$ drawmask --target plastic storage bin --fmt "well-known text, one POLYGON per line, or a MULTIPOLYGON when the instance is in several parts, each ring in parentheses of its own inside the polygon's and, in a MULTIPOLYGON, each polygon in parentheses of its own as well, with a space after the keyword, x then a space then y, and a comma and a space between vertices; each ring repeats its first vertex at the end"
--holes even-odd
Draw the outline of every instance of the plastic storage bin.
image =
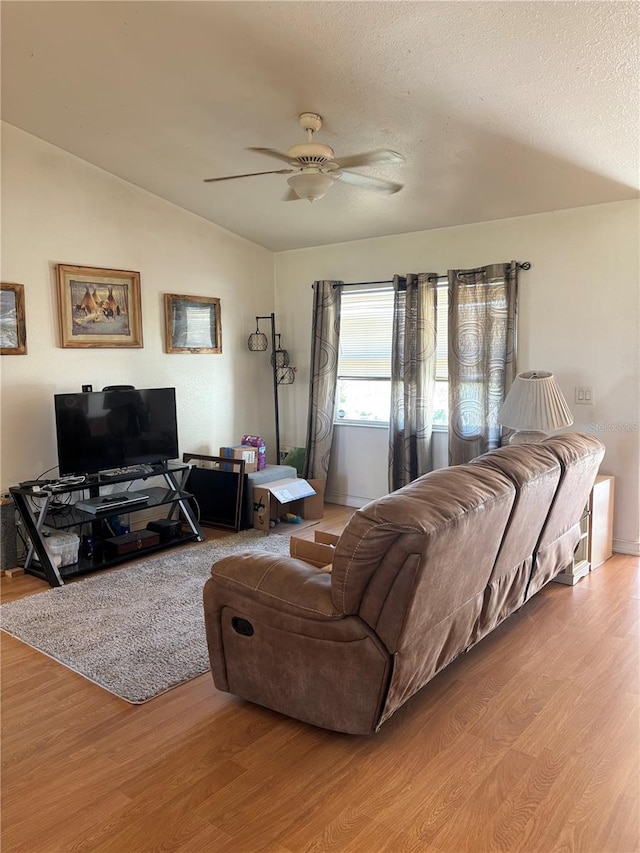
POLYGON ((54 563, 59 568, 78 562, 79 542, 79 537, 75 534, 50 530, 43 528, 44 541, 54 563))

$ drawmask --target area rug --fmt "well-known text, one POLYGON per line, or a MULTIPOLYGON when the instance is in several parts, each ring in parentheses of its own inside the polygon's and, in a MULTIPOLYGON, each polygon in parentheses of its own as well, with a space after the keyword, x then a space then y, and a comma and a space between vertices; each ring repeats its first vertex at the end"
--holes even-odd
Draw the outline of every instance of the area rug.
POLYGON ((227 537, 169 551, 118 570, 99 574, 0 606, 0 627, 11 635, 51 657, 103 688, 132 704, 143 703, 207 671, 209 667, 203 615, 202 590, 213 563, 226 555, 241 551, 256 550, 279 554, 289 553, 288 537, 250 530, 227 537))

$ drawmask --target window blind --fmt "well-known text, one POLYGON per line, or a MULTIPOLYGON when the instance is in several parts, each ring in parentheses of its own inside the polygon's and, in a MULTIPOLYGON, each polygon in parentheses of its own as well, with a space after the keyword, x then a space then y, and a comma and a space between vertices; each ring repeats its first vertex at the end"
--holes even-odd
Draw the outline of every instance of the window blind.
MULTIPOLYGON (((344 290, 341 299, 341 314, 338 378, 375 378, 390 379, 393 308, 393 290, 389 288, 373 290, 344 290)), ((448 381, 448 290, 445 286, 437 288, 437 332, 436 355, 436 381, 448 381)))
POLYGON ((436 343, 436 381, 448 381, 448 288, 445 286, 437 288, 437 320, 436 343))
POLYGON ((339 348, 338 377, 343 378, 390 378, 393 307, 393 290, 389 288, 370 290, 354 289, 344 290, 341 297, 340 340, 339 348))

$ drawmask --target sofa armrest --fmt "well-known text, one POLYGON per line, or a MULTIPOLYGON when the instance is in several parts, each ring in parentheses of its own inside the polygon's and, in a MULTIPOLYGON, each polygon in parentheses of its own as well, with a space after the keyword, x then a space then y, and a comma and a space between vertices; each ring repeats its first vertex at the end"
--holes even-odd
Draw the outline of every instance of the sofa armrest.
POLYGON ((355 734, 369 734, 374 731, 382 709, 389 681, 392 659, 371 628, 356 615, 346 615, 335 607, 331 598, 331 574, 295 558, 258 552, 245 552, 227 557, 214 564, 203 591, 206 633, 213 680, 217 688, 314 725, 355 734))
POLYGON ((216 587, 240 594, 262 605, 306 619, 341 619, 345 615, 334 607, 331 594, 331 575, 298 559, 287 556, 256 552, 244 552, 224 558, 214 564, 211 571, 211 579, 216 587))

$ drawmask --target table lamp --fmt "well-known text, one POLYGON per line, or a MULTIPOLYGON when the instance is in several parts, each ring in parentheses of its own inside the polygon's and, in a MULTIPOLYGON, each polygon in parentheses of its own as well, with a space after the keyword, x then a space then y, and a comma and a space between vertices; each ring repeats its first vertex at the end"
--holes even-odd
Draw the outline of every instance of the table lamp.
POLYGON ((510 440, 511 445, 543 441, 549 431, 560 429, 573 424, 573 417, 552 373, 537 370, 520 373, 516 376, 500 410, 498 416, 498 422, 502 425, 516 430, 510 440))

